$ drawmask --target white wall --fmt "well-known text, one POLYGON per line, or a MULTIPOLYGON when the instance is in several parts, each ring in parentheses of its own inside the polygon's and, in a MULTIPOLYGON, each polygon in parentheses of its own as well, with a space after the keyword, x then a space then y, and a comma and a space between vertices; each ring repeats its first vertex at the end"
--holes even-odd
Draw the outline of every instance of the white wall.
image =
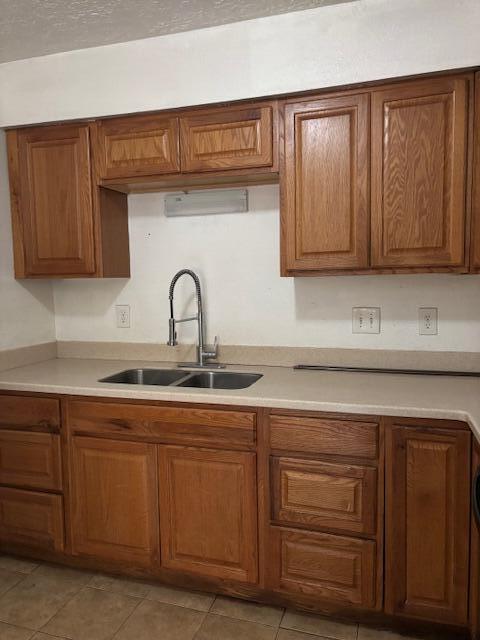
MULTIPOLYGON (((58 340, 166 342, 168 331, 168 287, 171 278, 178 269, 189 266, 200 274, 205 291, 210 340, 216 332, 225 344, 301 346, 480 351, 480 276, 437 275, 292 278, 279 278, 279 243, 278 186, 250 188, 250 212, 245 214, 176 218, 165 218, 163 211, 163 194, 148 194, 129 197, 132 276, 131 280, 120 280, 59 282, 54 285, 57 335, 58 340), (352 335, 351 330, 351 307, 364 305, 382 307, 382 332, 378 335, 352 335), (417 328, 418 306, 435 306, 439 308, 439 336, 419 336, 417 328), (114 304, 130 304, 132 309, 132 325, 130 329, 116 329, 114 304)), ((186 301, 192 301, 192 283, 186 279, 178 284, 177 309, 180 315, 189 308, 186 301)), ((194 337, 193 327, 184 325, 179 328, 180 342, 191 342, 194 337)))
POLYGON ((0 126, 151 110, 302 90, 480 64, 480 0, 359 0, 355 2, 172 35, 24 60, 0 65, 0 126))
MULTIPOLYGON (((280 279, 278 261, 278 195, 276 186, 251 189, 253 211, 246 215, 194 219, 166 220, 162 215, 162 195, 131 196, 130 201, 132 280, 70 281, 54 283, 57 337, 62 340, 113 340, 155 342, 166 341, 168 308, 167 295, 168 281, 177 269, 188 265, 200 272, 205 286, 210 326, 224 343, 458 350, 480 351, 480 277, 439 275, 342 277, 280 279), (382 306, 383 330, 379 336, 351 335, 351 307, 357 305, 382 306), (440 335, 420 338, 416 326, 418 305, 439 307, 440 335), (115 329, 114 304, 132 304, 132 329, 115 329)), ((476 0, 361 0, 351 3, 163 37, 55 55, 0 65, 0 126, 166 108, 279 93, 480 64, 480 2, 476 0)), ((38 297, 42 284, 16 285, 8 278, 10 299, 30 300, 34 285, 38 297)), ((17 303, 10 310, 12 331, 19 316, 34 324, 36 318, 17 303)), ((192 340, 192 328, 181 327, 181 341, 192 340)), ((44 324, 50 332, 47 311, 44 324)), ((42 292, 48 300, 48 285, 42 292)), ((9 264, 10 256, 1 258, 9 264)))
POLYGON ((10 214, 10 205, 5 138, 4 132, 0 131, 0 350, 32 345, 50 341, 55 339, 55 331, 52 288, 50 282, 15 281, 13 274, 12 244, 10 214))

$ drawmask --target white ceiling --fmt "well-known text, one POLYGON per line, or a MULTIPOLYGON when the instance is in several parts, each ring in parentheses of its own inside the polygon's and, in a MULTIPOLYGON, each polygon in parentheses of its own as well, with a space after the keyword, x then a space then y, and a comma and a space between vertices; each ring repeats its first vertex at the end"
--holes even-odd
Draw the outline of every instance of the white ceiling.
POLYGON ((350 1, 346 0, 0 0, 0 63, 20 59, 60 52, 127 41, 212 26, 350 1))

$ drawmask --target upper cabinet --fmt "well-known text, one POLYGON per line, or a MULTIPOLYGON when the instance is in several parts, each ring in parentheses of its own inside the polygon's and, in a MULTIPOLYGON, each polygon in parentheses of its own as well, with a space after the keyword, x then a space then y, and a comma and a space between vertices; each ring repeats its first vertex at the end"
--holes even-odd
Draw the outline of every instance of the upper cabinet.
POLYGON ((460 267, 465 265, 468 105, 470 79, 464 75, 403 84, 372 93, 372 267, 425 267, 448 266, 460 267))
POLYGON ((102 119, 91 122, 27 128, 8 131, 15 265, 16 277, 126 277, 130 276, 127 209, 127 194, 182 189, 231 187, 281 182, 281 274, 286 276, 352 274, 480 271, 480 107, 480 74, 451 73, 441 76, 386 83, 311 96, 293 96, 278 100, 261 100, 102 119))
POLYGON ((473 74, 462 74, 381 86, 356 95, 348 92, 285 105, 285 153, 280 182, 283 188, 282 209, 282 274, 287 275, 304 275, 341 272, 354 273, 440 271, 466 272, 468 268, 467 241, 469 237, 469 137, 471 114, 469 107, 473 84, 473 74))
POLYGON ((127 178, 131 176, 142 176, 179 173, 180 169, 179 140, 179 129, 178 118, 158 115, 134 116, 101 120, 94 123, 97 162, 99 177, 104 178, 127 178))
POLYGON ((349 268, 366 268, 368 264, 368 236, 369 214, 368 192, 369 176, 369 143, 368 138, 369 96, 364 94, 329 98, 287 104, 285 110, 285 149, 283 178, 282 241, 283 272, 349 268))
POLYGON ((274 158, 273 147, 273 109, 271 104, 262 106, 253 106, 245 108, 233 108, 193 113, 180 119, 181 143, 181 165, 184 172, 242 169, 272 166, 274 158))
POLYGON ((10 134, 10 147, 11 169, 15 168, 11 175, 12 195, 14 210, 16 271, 18 276, 71 275, 92 275, 95 271, 93 211, 89 139, 89 125, 66 125, 68 126, 42 127, 22 130, 10 134))
POLYGON ((88 124, 75 124, 21 129, 8 132, 8 142, 15 270, 16 278, 37 277, 70 277, 129 276, 128 236, 126 198, 122 193, 106 192, 97 188, 92 178, 93 172, 90 145, 90 128, 88 124))

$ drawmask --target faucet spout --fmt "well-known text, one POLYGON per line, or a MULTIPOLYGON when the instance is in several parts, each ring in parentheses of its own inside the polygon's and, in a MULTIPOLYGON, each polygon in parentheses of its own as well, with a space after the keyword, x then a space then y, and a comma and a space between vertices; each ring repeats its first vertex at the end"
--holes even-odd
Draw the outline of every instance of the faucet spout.
POLYGON ((170 317, 169 320, 169 336, 167 344, 170 346, 177 346, 177 340, 176 324, 197 320, 198 332, 197 359, 197 363, 182 363, 178 366, 205 367, 215 367, 220 368, 224 366, 217 363, 207 363, 207 360, 217 357, 217 352, 218 340, 216 336, 215 343, 212 349, 205 348, 204 323, 204 319, 202 295, 200 280, 197 274, 189 269, 182 269, 176 273, 171 282, 169 289, 170 317), (180 319, 175 319, 174 310, 174 295, 175 287, 178 281, 183 275, 189 275, 194 282, 197 302, 197 312, 196 316, 180 319))

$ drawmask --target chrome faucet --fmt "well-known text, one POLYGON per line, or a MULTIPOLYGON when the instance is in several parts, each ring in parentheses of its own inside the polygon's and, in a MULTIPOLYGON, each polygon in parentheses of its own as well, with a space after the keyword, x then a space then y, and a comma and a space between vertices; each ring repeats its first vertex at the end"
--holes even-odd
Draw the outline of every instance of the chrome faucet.
POLYGON ((205 346, 204 323, 204 319, 201 287, 199 277, 192 270, 186 269, 182 269, 176 273, 171 282, 169 290, 170 311, 169 326, 169 338, 167 344, 174 347, 178 344, 177 339, 176 324, 197 320, 198 330, 197 362, 193 363, 179 363, 179 367, 206 368, 225 368, 223 364, 207 362, 209 360, 217 357, 218 347, 218 336, 215 337, 213 348, 209 349, 205 346), (176 283, 182 275, 189 275, 193 279, 196 291, 197 305, 197 315, 181 319, 175 319, 174 314, 174 291, 176 283))

